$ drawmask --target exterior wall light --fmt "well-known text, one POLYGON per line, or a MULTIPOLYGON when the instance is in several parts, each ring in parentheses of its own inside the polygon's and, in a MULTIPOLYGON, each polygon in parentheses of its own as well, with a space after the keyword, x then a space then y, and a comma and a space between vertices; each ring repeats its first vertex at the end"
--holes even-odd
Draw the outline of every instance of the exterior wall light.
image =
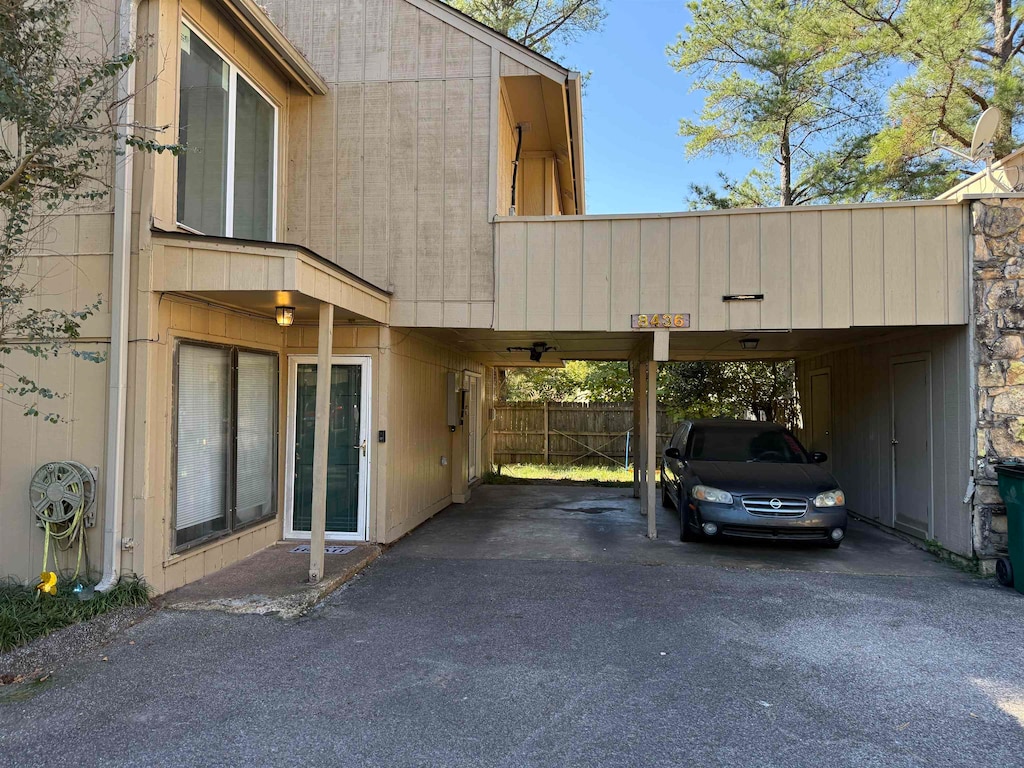
POLYGON ((741 348, 745 350, 756 350, 758 346, 759 342, 759 338, 744 338, 739 341, 741 348))
POLYGON ((276 320, 278 325, 282 327, 288 327, 294 324, 295 308, 290 306, 276 306, 276 320))

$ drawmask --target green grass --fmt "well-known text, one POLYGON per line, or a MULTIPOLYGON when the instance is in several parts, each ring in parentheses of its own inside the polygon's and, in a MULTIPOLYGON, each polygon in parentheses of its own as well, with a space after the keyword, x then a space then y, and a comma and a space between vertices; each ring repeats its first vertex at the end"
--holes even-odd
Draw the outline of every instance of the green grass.
POLYGON ((0 585, 0 652, 5 652, 62 628, 119 608, 144 605, 149 601, 149 587, 138 579, 122 578, 112 589, 105 593, 93 592, 87 589, 82 594, 91 594, 91 598, 84 600, 73 589, 75 582, 60 580, 57 595, 40 594, 35 588, 12 581, 0 585))
POLYGON ((561 484, 624 487, 632 486, 633 474, 632 468, 592 466, 514 464, 497 467, 483 478, 483 482, 489 484, 561 484))

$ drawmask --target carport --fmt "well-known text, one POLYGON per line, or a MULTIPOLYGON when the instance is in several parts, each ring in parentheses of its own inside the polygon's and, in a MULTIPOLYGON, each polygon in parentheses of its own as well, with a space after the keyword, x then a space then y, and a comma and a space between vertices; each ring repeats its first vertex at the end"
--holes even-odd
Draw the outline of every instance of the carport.
POLYGON ((847 491, 849 506, 859 515, 969 557, 973 552, 971 508, 964 498, 971 478, 971 413, 968 320, 969 208, 958 200, 643 215, 498 218, 494 329, 436 331, 438 336, 496 367, 538 364, 522 350, 540 342, 549 348, 540 363, 558 365, 569 359, 629 360, 633 369, 636 434, 640 447, 636 488, 651 539, 659 533, 653 470, 660 452, 652 425, 656 411, 654 384, 660 362, 691 360, 796 359, 805 444, 830 455, 830 468, 847 491))

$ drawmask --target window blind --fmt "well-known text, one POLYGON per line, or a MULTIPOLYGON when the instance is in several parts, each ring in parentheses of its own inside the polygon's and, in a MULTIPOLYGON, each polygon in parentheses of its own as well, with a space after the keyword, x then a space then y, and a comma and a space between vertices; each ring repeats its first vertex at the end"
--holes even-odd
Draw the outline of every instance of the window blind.
POLYGON ((227 473, 229 440, 230 350, 181 344, 178 354, 177 472, 175 526, 178 531, 227 517, 227 473))
POLYGON ((276 356, 239 351, 237 365, 236 518, 239 523, 252 521, 271 513, 274 505, 274 479, 276 475, 276 442, 278 361, 276 356))

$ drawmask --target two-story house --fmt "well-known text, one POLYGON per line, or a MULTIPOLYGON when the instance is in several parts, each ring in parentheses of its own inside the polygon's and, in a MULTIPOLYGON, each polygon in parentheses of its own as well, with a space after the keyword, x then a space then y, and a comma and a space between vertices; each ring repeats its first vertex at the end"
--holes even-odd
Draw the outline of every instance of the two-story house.
MULTIPOLYGON (((46 295, 71 306, 100 292, 104 311, 89 321, 79 343, 107 353, 104 365, 66 358, 39 368, 40 377, 70 395, 61 425, 38 423, 5 404, 0 415, 0 571, 27 576, 38 571, 43 535, 23 501, 36 466, 70 458, 96 469, 95 521, 87 540, 107 579, 135 572, 161 593, 209 574, 285 537, 393 542, 451 503, 464 501, 489 464, 490 404, 496 367, 532 364, 528 348, 542 341, 545 365, 576 358, 633 360, 644 475, 659 448, 646 424, 659 360, 798 358, 807 442, 828 453, 856 512, 967 557, 990 554, 1000 512, 981 458, 1017 450, 1002 413, 976 406, 979 364, 996 366, 1003 386, 1013 351, 980 362, 969 318, 999 308, 976 305, 972 259, 1001 235, 984 229, 984 210, 1014 206, 1012 193, 984 191, 985 176, 937 201, 675 214, 586 216, 580 77, 435 0, 122 0, 82 22, 93 39, 140 47, 130 108, 137 122, 166 129, 189 147, 181 156, 130 154, 115 168, 114 192, 102 209, 66 213, 35 258, 49 277, 46 295), (634 328, 634 314, 685 315, 686 328, 634 328), (975 479, 989 490, 972 500, 975 479)), ((1012 157, 1001 172, 1007 179, 1020 161, 1012 157)), ((640 490, 652 509, 653 481, 640 490)))

